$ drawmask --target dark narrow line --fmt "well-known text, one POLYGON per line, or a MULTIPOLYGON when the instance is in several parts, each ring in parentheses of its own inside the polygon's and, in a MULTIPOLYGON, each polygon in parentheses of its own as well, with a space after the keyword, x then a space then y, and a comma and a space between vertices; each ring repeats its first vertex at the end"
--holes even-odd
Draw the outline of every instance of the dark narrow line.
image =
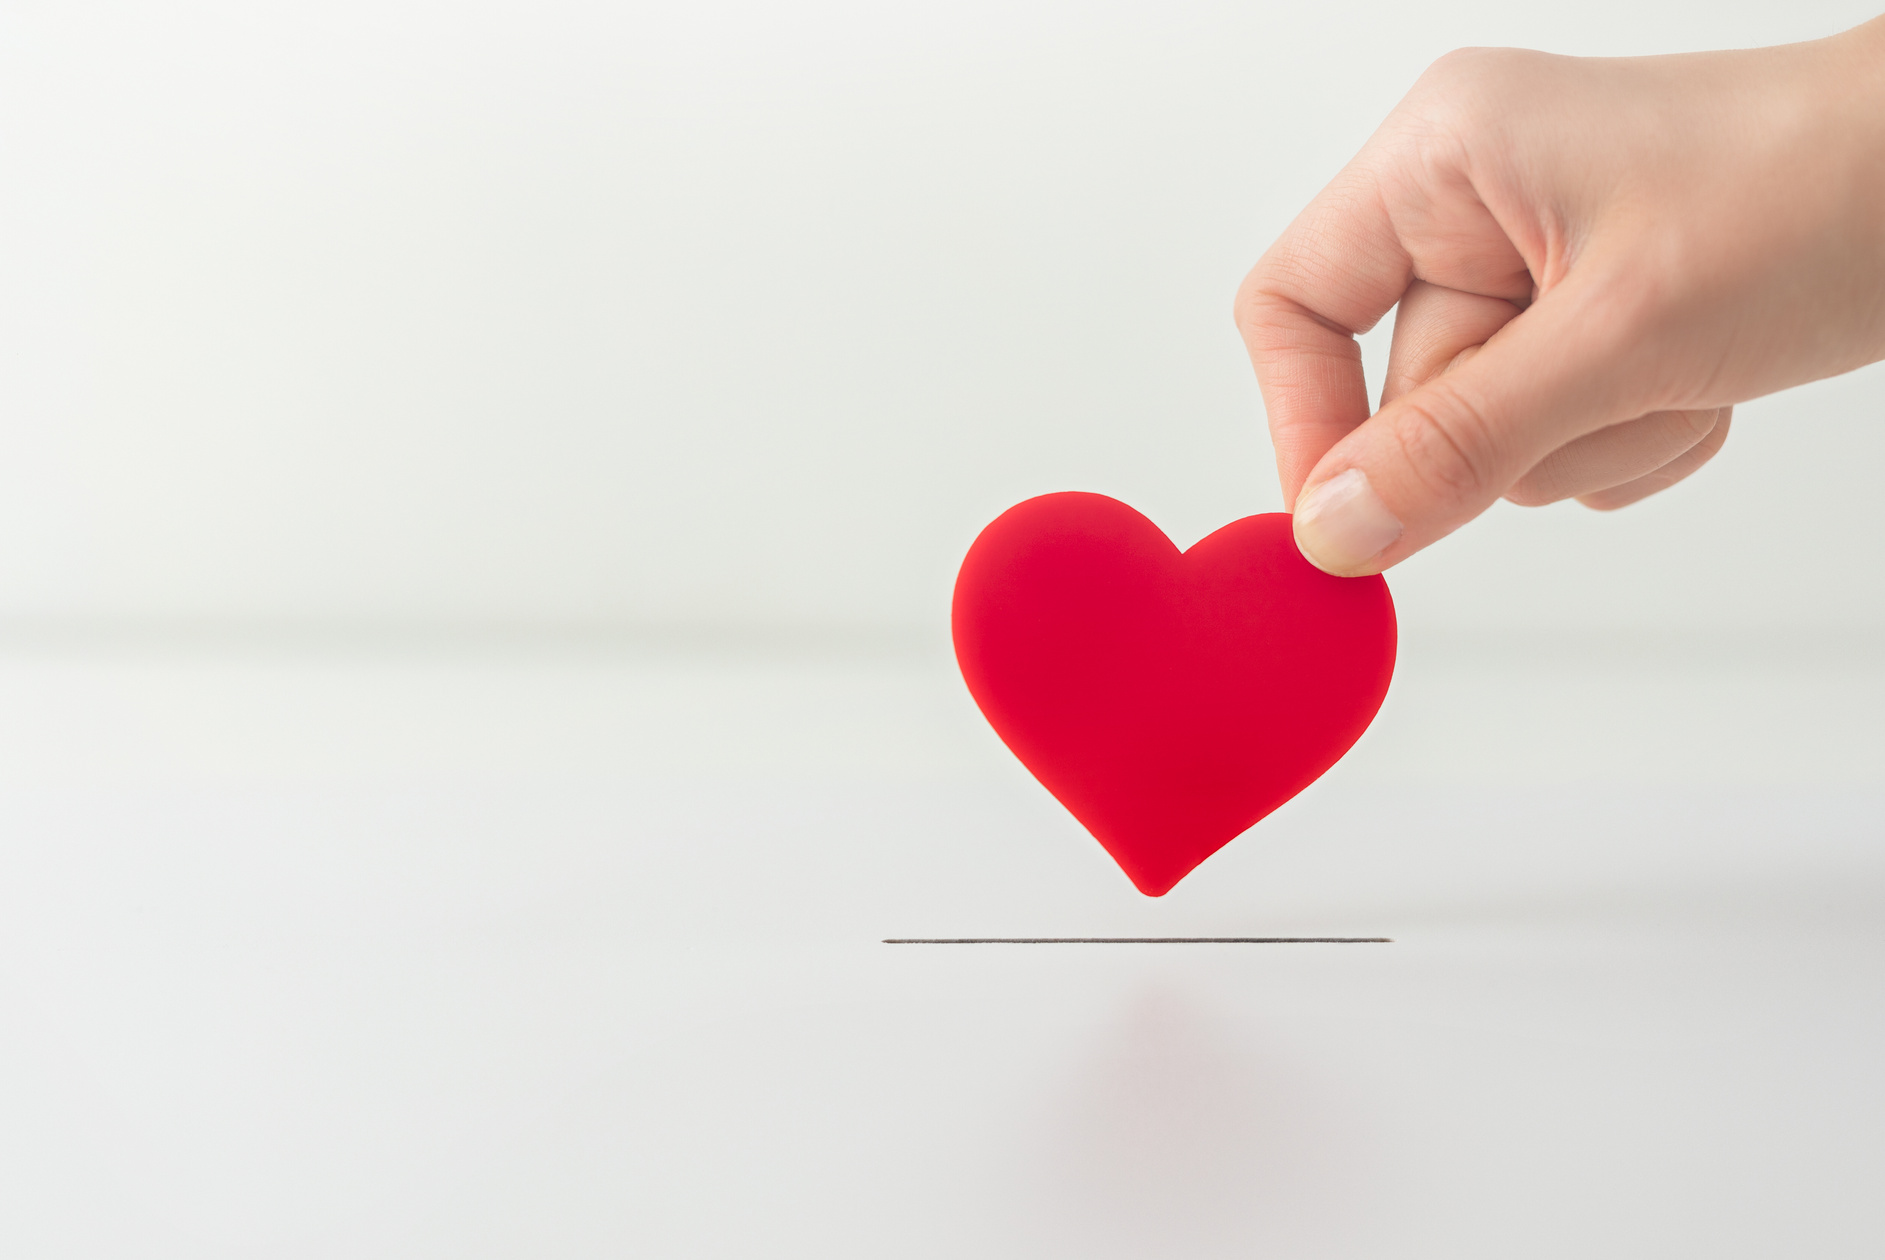
POLYGON ((1393 943, 1392 938, 1235 938, 1175 937, 1171 938, 886 938, 882 943, 895 945, 1056 944, 1360 944, 1393 943))

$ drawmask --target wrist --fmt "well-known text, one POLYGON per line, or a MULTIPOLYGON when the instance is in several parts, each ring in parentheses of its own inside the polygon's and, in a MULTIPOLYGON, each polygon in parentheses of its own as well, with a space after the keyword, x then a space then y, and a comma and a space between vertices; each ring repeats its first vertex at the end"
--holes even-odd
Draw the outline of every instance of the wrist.
MULTIPOLYGON (((1885 104, 1885 16, 1881 16, 1833 38, 1830 42, 1840 46, 1844 85, 1853 104, 1859 108, 1864 120, 1875 123, 1885 123, 1885 113, 1880 110, 1885 104)), ((1885 126, 1874 129, 1885 131, 1885 126)))
POLYGON ((1885 16, 1821 42, 1826 54, 1814 90, 1821 103, 1821 134, 1828 143, 1830 161, 1825 182, 1842 210, 1827 226, 1849 252, 1855 290, 1849 297, 1856 309, 1850 310, 1872 361, 1885 357, 1885 16))

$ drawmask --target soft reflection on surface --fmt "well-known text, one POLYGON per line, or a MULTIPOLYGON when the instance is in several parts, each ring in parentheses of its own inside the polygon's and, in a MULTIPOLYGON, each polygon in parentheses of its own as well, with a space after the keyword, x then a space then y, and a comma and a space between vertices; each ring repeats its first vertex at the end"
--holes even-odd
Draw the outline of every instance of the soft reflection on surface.
POLYGON ((1087 1254, 1201 1257, 1260 1254, 1335 1255, 1366 1200, 1370 1160, 1354 1119, 1354 1103, 1336 1095, 1313 1063, 1294 1060, 1268 1043, 1259 1029, 1233 1022, 1207 991, 1158 977, 1127 993, 1045 1108, 1034 1220, 1062 1245, 1076 1238, 1087 1254))

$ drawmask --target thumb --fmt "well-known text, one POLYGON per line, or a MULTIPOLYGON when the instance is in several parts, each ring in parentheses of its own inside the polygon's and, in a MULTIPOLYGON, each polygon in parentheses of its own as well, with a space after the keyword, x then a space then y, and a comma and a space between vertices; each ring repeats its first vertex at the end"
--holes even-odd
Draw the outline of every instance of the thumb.
POLYGON ((1298 548, 1315 566, 1341 577, 1381 572, 1482 513, 1550 452, 1583 434, 1654 409, 1634 386, 1636 348, 1615 331, 1623 321, 1595 316, 1567 282, 1505 325, 1477 351, 1458 354, 1447 371, 1390 402, 1331 448, 1312 470, 1296 503, 1294 527, 1298 548))

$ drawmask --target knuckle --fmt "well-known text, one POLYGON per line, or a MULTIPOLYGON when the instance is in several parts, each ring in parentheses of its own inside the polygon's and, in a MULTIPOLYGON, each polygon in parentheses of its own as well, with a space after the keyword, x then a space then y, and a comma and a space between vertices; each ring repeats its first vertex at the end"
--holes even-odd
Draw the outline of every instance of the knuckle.
POLYGON ((1417 393, 1405 397, 1393 431, 1409 466, 1430 492, 1449 501, 1462 502, 1484 497, 1492 483, 1496 441, 1487 419, 1459 390, 1447 387, 1443 377, 1417 393))
POLYGON ((1495 118, 1525 93, 1537 75, 1539 54, 1510 48, 1466 47, 1449 51, 1431 63, 1418 80, 1411 96, 1424 113, 1450 124, 1449 130, 1466 130, 1495 118))
POLYGON ((1259 300, 1247 304, 1240 300, 1235 311, 1236 327, 1253 359, 1260 366, 1274 366, 1301 353, 1286 304, 1259 300))
POLYGON ((1503 47, 1467 46, 1450 50, 1434 60, 1422 75, 1422 83, 1476 87, 1517 88, 1534 79, 1544 64, 1557 59, 1547 54, 1525 49, 1503 47))
POLYGON ((1501 50, 1491 48, 1470 46, 1452 49, 1435 59, 1422 74, 1420 82, 1425 85, 1440 86, 1469 82, 1483 75, 1495 62, 1501 50))
POLYGON ((1300 307, 1288 294, 1299 286, 1293 277, 1294 264, 1286 258, 1278 258, 1275 250, 1256 265, 1240 286, 1233 302, 1233 321, 1248 342, 1256 344, 1286 327, 1300 307))
POLYGON ((1275 299, 1266 289, 1258 271, 1254 271, 1239 289, 1234 299, 1232 312, 1235 326, 1250 338, 1274 323, 1275 299))

